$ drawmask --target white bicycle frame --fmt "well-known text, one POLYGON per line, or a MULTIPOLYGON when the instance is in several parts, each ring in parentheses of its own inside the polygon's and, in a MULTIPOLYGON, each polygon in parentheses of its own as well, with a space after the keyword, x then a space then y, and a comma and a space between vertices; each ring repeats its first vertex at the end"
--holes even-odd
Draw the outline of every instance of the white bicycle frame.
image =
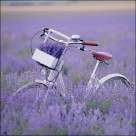
MULTIPOLYGON (((130 84, 129 80, 124 76, 120 74, 116 73, 117 74, 110 74, 106 76, 99 80, 96 75, 96 71, 97 71, 99 65, 102 61, 97 60, 96 64, 92 73, 89 81, 87 85, 86 90, 87 92, 91 91, 92 88, 96 88, 92 90, 94 90, 94 91, 98 89, 101 85, 107 81, 111 80, 115 78, 125 79, 125 81, 129 84, 130 84)), ((66 51, 68 46, 71 42, 70 43, 71 39, 71 38, 59 32, 52 29, 49 29, 48 32, 48 34, 44 33, 46 34, 46 39, 45 37, 44 44, 49 37, 53 40, 55 41, 59 41, 64 42, 64 41, 53 38, 55 37, 50 36, 51 33, 54 33, 66 39, 68 41, 64 43, 66 44, 66 46, 65 50, 64 50, 62 55, 63 55, 66 51)), ((65 89, 66 91, 63 79, 62 72, 60 72, 58 76, 61 89, 61 92, 64 97, 65 95, 65 89)), ((36 79, 35 82, 44 84, 45 85, 49 87, 54 85, 53 84, 52 82, 49 82, 45 80, 41 81, 43 80, 36 79)), ((74 44, 79 44, 82 42, 77 42, 74 44)), ((61 57, 60 60, 62 60, 62 56, 61 57)), ((54 84, 57 85, 57 83, 54 84)))

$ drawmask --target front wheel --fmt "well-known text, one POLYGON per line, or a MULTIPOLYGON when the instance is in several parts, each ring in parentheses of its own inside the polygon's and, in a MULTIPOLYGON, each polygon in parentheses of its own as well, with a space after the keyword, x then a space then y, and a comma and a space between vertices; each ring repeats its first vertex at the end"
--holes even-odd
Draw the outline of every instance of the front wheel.
POLYGON ((16 91, 11 97, 11 98, 6 105, 4 109, 4 111, 10 110, 11 111, 21 111, 25 109, 30 110, 37 110, 39 113, 42 108, 43 107, 47 106, 48 107, 50 105, 63 104, 63 97, 59 94, 61 94, 60 90, 56 84, 55 86, 48 88, 45 84, 38 82, 32 82, 23 86, 16 91))
POLYGON ((35 109, 40 110, 40 108, 45 102, 47 98, 48 92, 47 86, 43 84, 35 82, 31 82, 33 83, 29 83, 25 85, 20 88, 13 94, 11 98, 8 102, 7 105, 6 105, 4 110, 9 110, 13 112, 14 111, 20 111, 24 110, 24 108, 28 110, 30 110, 35 109))
POLYGON ((27 84, 18 89, 11 97, 5 107, 2 111, 1 117, 2 125, 3 135, 18 135, 22 134, 22 131, 23 129, 29 132, 29 129, 36 129, 34 128, 30 128, 37 124, 33 124, 33 120, 36 120, 38 124, 39 123, 40 115, 44 115, 44 112, 47 112, 49 107, 49 105, 55 105, 57 102, 56 96, 57 98, 59 93, 53 94, 53 91, 58 91, 54 88, 49 88, 48 90, 47 86, 41 83, 36 82, 32 82, 32 83, 27 84), (33 116, 35 117, 37 118, 33 118, 33 116), (27 128, 28 126, 28 130, 27 128))

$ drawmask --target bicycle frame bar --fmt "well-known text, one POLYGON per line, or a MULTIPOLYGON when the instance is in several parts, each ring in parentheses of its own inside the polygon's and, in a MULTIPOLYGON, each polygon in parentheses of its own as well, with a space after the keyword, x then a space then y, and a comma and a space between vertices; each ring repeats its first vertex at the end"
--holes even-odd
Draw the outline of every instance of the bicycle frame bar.
POLYGON ((63 37, 68 40, 71 39, 71 38, 55 30, 51 29, 49 29, 49 32, 52 32, 58 35, 63 37))
MULTIPOLYGON (((49 36, 51 32, 56 34, 68 40, 69 41, 70 41, 71 38, 55 30, 51 29, 49 29, 48 33, 44 41, 44 43, 45 43, 49 36)), ((56 41, 58 40, 56 39, 51 36, 52 39, 56 41)), ((68 41, 66 47, 68 44, 69 43, 68 41)))
POLYGON ((101 62, 98 60, 97 61, 93 71, 91 75, 91 78, 95 78, 96 75, 95 74, 98 67, 101 62))
POLYGON ((65 87, 63 79, 62 72, 60 72, 59 77, 61 89, 62 91, 61 92, 63 96, 66 96, 65 91, 65 87))
POLYGON ((90 91, 92 87, 98 88, 100 86, 100 82, 96 75, 96 72, 100 63, 102 62, 98 60, 97 60, 96 64, 92 73, 89 81, 87 85, 86 90, 88 93, 90 91))

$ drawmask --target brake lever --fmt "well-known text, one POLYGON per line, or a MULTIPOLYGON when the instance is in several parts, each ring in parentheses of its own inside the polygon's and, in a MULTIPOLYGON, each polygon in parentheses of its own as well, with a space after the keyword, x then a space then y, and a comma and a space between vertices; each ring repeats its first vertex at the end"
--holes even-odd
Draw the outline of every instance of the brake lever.
MULTIPOLYGON (((85 51, 85 46, 86 45, 82 44, 83 46, 79 48, 80 49, 78 50, 85 51)), ((84 40, 80 39, 81 42, 84 42, 82 41, 84 40)))
POLYGON ((79 48, 79 50, 84 51, 85 51, 85 46, 83 44, 83 46, 79 48))
POLYGON ((40 39, 41 38, 45 35, 46 32, 47 34, 49 29, 44 27, 42 30, 43 32, 44 33, 40 35, 40 39))
POLYGON ((45 34, 44 33, 40 35, 40 38, 44 36, 45 34))
POLYGON ((44 27, 42 30, 45 32, 48 32, 49 29, 44 27))

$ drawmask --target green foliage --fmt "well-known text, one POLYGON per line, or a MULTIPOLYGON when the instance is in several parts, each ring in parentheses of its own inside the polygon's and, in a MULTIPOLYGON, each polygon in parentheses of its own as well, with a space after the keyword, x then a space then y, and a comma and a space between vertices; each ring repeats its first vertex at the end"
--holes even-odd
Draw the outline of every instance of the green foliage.
POLYGON ((136 126, 136 122, 134 118, 131 123, 131 124, 134 128, 136 126))
POLYGON ((67 131, 60 131, 59 134, 59 136, 68 136, 67 131))
POLYGON ((90 108, 95 109, 97 109, 97 104, 93 101, 95 100, 91 100, 91 101, 86 103, 86 104, 88 111, 90 108))
POLYGON ((10 38, 9 37, 5 37, 2 39, 1 46, 2 52, 0 53, 5 53, 10 50, 13 45, 14 45, 14 41, 10 38))
POLYGON ((102 113, 103 111, 106 115, 109 111, 109 108, 114 104, 110 101, 109 101, 104 104, 106 106, 103 106, 103 102, 99 103, 101 104, 96 103, 94 100, 90 100, 92 101, 86 103, 87 109, 88 111, 90 108, 95 109, 99 108, 102 113))
POLYGON ((95 128, 91 127, 88 133, 89 136, 90 134, 91 136, 92 132, 94 132, 94 129, 95 128))
POLYGON ((108 101, 106 104, 106 113, 110 112, 109 111, 109 108, 113 105, 112 101, 108 101))
POLYGON ((103 102, 102 102, 98 105, 97 106, 100 110, 102 112, 105 114, 109 113, 109 108, 114 104, 110 101, 107 102, 103 104, 103 102))
POLYGON ((29 54, 30 54, 30 48, 26 47, 24 47, 19 53, 19 55, 23 57, 29 54))
POLYGON ((10 86, 7 80, 6 81, 6 76, 4 74, 6 73, 3 74, 1 71, 1 86, 2 84, 1 88, 3 88, 3 91, 8 92, 10 92, 11 87, 10 86))
POLYGON ((11 73, 11 71, 10 67, 8 68, 6 68, 2 69, 2 71, 3 75, 7 75, 7 74, 11 73))
POLYGON ((125 62, 124 61, 123 67, 126 68, 127 67, 127 63, 125 62))
POLYGON ((3 101, 2 103, 0 99, 0 113, 4 108, 4 104, 3 101))
POLYGON ((69 70, 68 66, 66 65, 64 65, 63 68, 63 74, 66 75, 68 74, 69 70))
POLYGON ((105 129, 101 129, 100 133, 98 134, 101 136, 105 133, 104 130, 105 129))
POLYGON ((79 82, 81 78, 81 75, 77 73, 76 73, 72 75, 73 81, 73 85, 77 85, 79 82))
POLYGON ((67 131, 64 130, 58 131, 60 129, 57 129, 57 127, 53 125, 52 126, 44 128, 43 126, 41 129, 36 131, 34 130, 29 133, 31 135, 47 135, 58 136, 56 135, 63 136, 68 136, 67 131))
POLYGON ((89 75, 88 75, 81 73, 73 73, 70 78, 71 81, 73 81, 72 84, 73 82, 73 87, 78 85, 78 83, 82 81, 85 82, 89 81, 89 77, 90 79, 89 75))
POLYGON ((29 124, 28 125, 28 120, 24 118, 23 114, 21 118, 23 118, 23 120, 21 120, 15 116, 12 115, 9 119, 10 120, 13 122, 16 122, 17 126, 18 127, 14 126, 13 132, 12 130, 12 135, 22 135, 22 133, 23 129, 26 129, 27 128, 29 124))
POLYGON ((12 135, 19 135, 17 136, 22 135, 22 129, 20 127, 19 129, 15 128, 12 133, 12 135))

